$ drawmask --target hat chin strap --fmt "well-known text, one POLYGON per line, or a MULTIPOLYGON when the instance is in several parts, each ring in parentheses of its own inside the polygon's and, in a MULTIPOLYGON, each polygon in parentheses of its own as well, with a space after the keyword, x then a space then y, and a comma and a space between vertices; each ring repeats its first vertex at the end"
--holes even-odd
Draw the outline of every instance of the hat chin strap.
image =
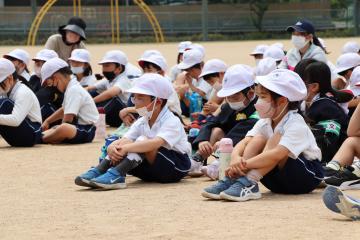
POLYGON ((286 104, 282 110, 277 116, 272 119, 273 121, 277 121, 283 113, 287 107, 288 105, 288 103, 286 103, 286 104))

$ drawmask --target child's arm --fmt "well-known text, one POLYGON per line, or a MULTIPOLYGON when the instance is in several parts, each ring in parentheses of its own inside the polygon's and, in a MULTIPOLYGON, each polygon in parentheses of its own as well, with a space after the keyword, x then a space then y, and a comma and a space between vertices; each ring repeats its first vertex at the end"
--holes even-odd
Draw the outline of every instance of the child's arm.
POLYGON ((246 161, 246 168, 251 169, 257 169, 275 166, 281 161, 287 158, 290 152, 287 148, 281 145, 277 145, 276 147, 270 150, 265 151, 258 155, 247 160, 246 161))
POLYGON ((135 142, 123 145, 121 148, 121 150, 126 152, 126 153, 130 152, 137 153, 145 153, 153 151, 158 149, 166 143, 165 140, 159 137, 155 137, 155 138, 142 141, 135 142))
POLYGON ((235 146, 231 155, 231 163, 235 163, 236 162, 243 156, 245 149, 247 145, 250 141, 253 138, 249 136, 243 139, 235 146))
POLYGON ((351 137, 360 137, 360 103, 356 108, 350 120, 349 125, 347 131, 348 136, 351 137))
POLYGON ((42 125, 42 128, 45 132, 45 130, 49 129, 49 125, 56 121, 63 119, 64 114, 64 110, 62 106, 61 108, 60 108, 45 120, 42 125))
POLYGON ((110 88, 107 90, 103 92, 94 98, 95 103, 97 103, 102 102, 114 97, 115 96, 121 93, 121 89, 117 87, 113 86, 115 87, 110 88))
POLYGON ((64 123, 71 123, 69 124, 73 123, 75 116, 74 114, 64 114, 62 121, 64 123))

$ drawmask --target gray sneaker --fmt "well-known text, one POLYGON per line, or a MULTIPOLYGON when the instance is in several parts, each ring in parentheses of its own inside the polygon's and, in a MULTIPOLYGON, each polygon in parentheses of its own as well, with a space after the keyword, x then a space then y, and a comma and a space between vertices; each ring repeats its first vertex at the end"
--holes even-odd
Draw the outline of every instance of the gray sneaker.
POLYGON ((349 196, 344 194, 343 193, 340 189, 333 186, 329 186, 324 190, 323 195, 323 201, 327 208, 332 211, 343 215, 352 219, 353 220, 360 220, 360 201, 349 196))
POLYGON ((258 184, 251 181, 248 178, 244 177, 240 177, 227 190, 223 191, 220 195, 221 199, 227 200, 230 201, 246 201, 254 199, 258 199, 261 198, 261 194, 259 190, 258 184))
POLYGON ((220 200, 220 193, 225 190, 229 188, 235 181, 227 177, 226 177, 222 180, 220 180, 215 184, 209 187, 205 188, 201 194, 203 197, 218 200, 220 200))

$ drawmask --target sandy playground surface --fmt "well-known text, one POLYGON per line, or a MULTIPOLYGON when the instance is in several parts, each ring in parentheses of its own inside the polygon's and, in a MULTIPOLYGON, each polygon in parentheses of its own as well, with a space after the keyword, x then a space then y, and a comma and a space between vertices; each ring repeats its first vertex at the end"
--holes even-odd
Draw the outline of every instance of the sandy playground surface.
MULTIPOLYGON (((200 196, 201 189, 213 183, 204 178, 192 179, 188 178, 177 184, 168 184, 144 183, 133 177, 127 177, 128 188, 124 190, 110 191, 90 191, 76 186, 73 182, 75 177, 97 163, 102 141, 98 140, 90 144, 81 145, 39 146, 32 148, 10 148, 4 141, 0 139, 0 182, 2 186, 0 193, 0 239, 328 239, 360 239, 360 222, 352 222, 327 210, 321 200, 322 188, 307 195, 295 196, 274 194, 262 187, 263 199, 242 203, 208 201, 200 196)), ((253 41, 249 42, 217 42, 205 43, 207 59, 216 57, 224 60, 229 64, 242 63, 253 64, 253 59, 246 55, 260 42, 253 41)), ((88 47, 92 54, 92 59, 95 70, 100 71, 95 63, 100 60, 106 50, 121 49, 127 53, 130 61, 134 63, 145 49, 159 49, 169 61, 169 66, 175 63, 176 44, 139 44, 135 45, 127 44, 119 47, 110 45, 92 45, 88 47)), ((350 39, 326 39, 328 48, 331 52, 329 59, 334 62, 339 54, 341 46, 350 39)), ((0 47, 1 56, 16 47, 0 47)), ((26 48, 33 56, 41 47, 34 47, 26 48)), ((349 194, 360 197, 360 191, 348 191, 349 194)), ((290 41, 284 41, 286 48, 290 47, 290 41)))

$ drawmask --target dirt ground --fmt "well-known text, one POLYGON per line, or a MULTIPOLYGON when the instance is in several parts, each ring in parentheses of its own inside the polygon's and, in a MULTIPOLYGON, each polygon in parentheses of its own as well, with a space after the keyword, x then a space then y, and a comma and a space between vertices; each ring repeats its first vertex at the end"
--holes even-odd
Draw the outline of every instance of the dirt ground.
MULTIPOLYGON (((74 185, 75 177, 97 163, 102 141, 98 140, 90 144, 78 145, 41 145, 31 148, 12 148, 0 139, 0 182, 2 186, 0 192, 0 239, 278 239, 358 239, 360 235, 360 222, 352 222, 327 210, 321 200, 322 188, 310 194, 297 196, 274 194, 262 187, 263 199, 242 203, 210 201, 203 199, 200 195, 201 189, 213 183, 204 178, 192 179, 188 178, 176 184, 166 184, 144 183, 133 177, 127 177, 128 189, 113 191, 90 191, 74 185)), ((169 66, 175 63, 176 53, 176 44, 127 44, 118 46, 106 45, 92 45, 88 47, 92 54, 92 61, 96 71, 100 71, 95 63, 99 61, 106 50, 120 49, 127 53, 130 61, 134 63, 145 49, 159 49, 169 61, 169 66)), ((260 42, 253 41, 249 42, 215 42, 205 43, 207 59, 216 57, 225 60, 228 64, 243 63, 253 64, 253 59, 246 55, 260 42)), ((341 48, 348 39, 326 39, 328 48, 331 52, 329 58, 334 64, 341 48)), ((0 47, 0 56, 13 49, 16 47, 0 47)), ((33 56, 41 47, 33 47, 27 49, 33 56)), ((348 191, 353 196, 360 197, 360 191, 348 191)), ((284 41, 286 47, 290 47, 290 41, 284 41)))

